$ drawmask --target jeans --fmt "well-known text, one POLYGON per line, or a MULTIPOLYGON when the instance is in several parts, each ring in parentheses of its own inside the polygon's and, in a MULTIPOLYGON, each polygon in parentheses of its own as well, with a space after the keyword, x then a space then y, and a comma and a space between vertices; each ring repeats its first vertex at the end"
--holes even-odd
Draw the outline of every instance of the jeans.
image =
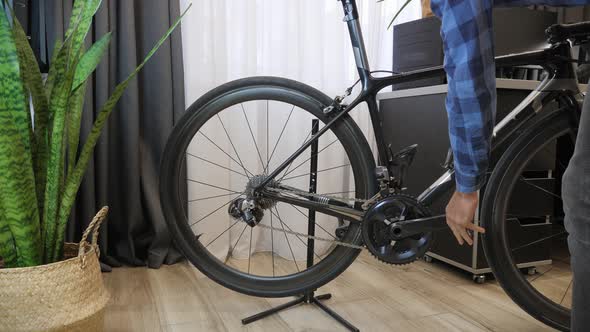
POLYGON ((573 273, 573 287, 572 312, 571 331, 590 331, 590 87, 584 103, 574 154, 564 175, 562 193, 565 215, 565 227, 569 234, 568 243, 571 256, 571 265, 573 273))

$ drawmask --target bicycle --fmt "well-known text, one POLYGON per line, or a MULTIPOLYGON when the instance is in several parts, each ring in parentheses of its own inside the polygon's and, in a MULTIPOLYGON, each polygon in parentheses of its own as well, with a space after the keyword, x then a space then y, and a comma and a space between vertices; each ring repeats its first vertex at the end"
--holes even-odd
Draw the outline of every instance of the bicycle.
MULTIPOLYGON (((444 174, 418 197, 404 195, 403 179, 416 152, 415 145, 394 154, 384 142, 376 97, 377 92, 394 84, 440 75, 445 70, 441 67, 377 77, 370 71, 355 0, 341 0, 361 83, 361 92, 347 106, 342 101, 353 91, 351 86, 343 96, 332 98, 305 84, 278 77, 251 77, 227 83, 207 93, 190 106, 171 134, 161 163, 160 188, 162 207, 172 238, 190 262, 208 277, 228 288, 249 295, 264 297, 287 297, 320 287, 340 275, 365 248, 380 261, 391 264, 408 264, 424 256, 432 242, 435 231, 446 228, 444 215, 433 216, 427 206, 454 186, 451 153, 444 165, 444 174), (367 104, 377 145, 377 162, 364 135, 348 113, 363 102, 367 104), (214 190, 211 196, 188 199, 181 189, 187 176, 187 164, 229 173, 229 180, 219 185, 216 171, 196 173, 206 179, 188 179, 190 185, 199 186, 190 193, 214 190), (297 262, 305 259, 295 247, 307 248, 306 240, 324 244, 320 251, 311 253, 312 266, 302 270, 297 262), (346 160, 311 174, 291 174, 317 159, 324 165, 332 161, 336 155, 346 160), (299 141, 293 153, 278 147, 286 133, 299 141), (255 136, 251 121, 253 112, 262 129, 255 136), (311 131, 301 130, 301 122, 317 120, 311 131), (286 214, 309 221, 287 224, 286 214), (216 220, 208 226, 219 231, 201 232, 206 220, 216 220), (277 127, 269 125, 270 112, 280 120, 277 127), (249 128, 237 138, 232 126, 249 128), (225 203, 214 209, 209 206, 211 201, 222 199, 225 203), (244 252, 249 243, 247 261, 234 251, 244 252), (288 245, 277 249, 276 241, 283 241, 288 245), (338 152, 326 157, 326 151, 336 148, 338 152), (288 127, 291 120, 298 124, 288 127)), ((555 153, 557 144, 574 147, 583 96, 577 84, 570 43, 583 44, 590 38, 590 23, 552 26, 547 32, 551 46, 545 49, 497 58, 497 66, 537 65, 544 69, 546 77, 527 98, 494 127, 493 151, 502 155, 490 174, 481 205, 480 218, 487 231, 483 237, 486 256, 500 285, 517 304, 535 318, 555 328, 569 330, 570 311, 565 304, 571 281, 563 296, 552 294, 555 287, 540 286, 539 278, 555 272, 567 272, 564 261, 554 260, 548 270, 533 276, 523 275, 514 253, 540 241, 550 241, 567 236, 562 225, 563 212, 559 212, 560 198, 559 183, 572 151, 561 153, 550 169, 550 185, 541 185, 537 179, 547 177, 532 166, 543 154, 555 153), (513 189, 523 185, 553 197, 556 213, 537 216, 521 216, 510 209, 513 189), (541 222, 551 224, 551 233, 530 243, 509 243, 508 231, 515 221, 524 226, 541 222)))

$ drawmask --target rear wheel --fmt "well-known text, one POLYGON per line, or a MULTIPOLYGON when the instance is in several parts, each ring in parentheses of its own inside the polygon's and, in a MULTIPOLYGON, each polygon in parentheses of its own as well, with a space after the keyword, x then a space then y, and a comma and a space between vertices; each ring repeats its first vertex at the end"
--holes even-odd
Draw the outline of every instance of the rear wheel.
MULTIPOLYGON (((173 239, 190 261, 207 276, 224 286, 245 294, 266 297, 281 297, 299 294, 306 290, 318 288, 342 273, 356 258, 360 250, 328 242, 315 241, 315 251, 311 254, 312 266, 308 268, 306 264, 309 241, 307 237, 309 210, 301 207, 255 196, 249 189, 260 182, 307 140, 311 137, 312 124, 316 123, 320 130, 329 119, 323 112, 323 108, 331 103, 330 98, 309 86, 285 79, 261 77, 234 81, 213 90, 194 103, 175 128, 168 142, 161 167, 160 190, 163 210, 173 239), (245 200, 256 202, 255 222, 249 223, 235 215, 245 200), (184 198, 180 190, 187 176, 189 185, 188 199, 184 198)), ((339 198, 354 205, 354 199, 366 199, 375 193, 374 160, 365 138, 350 117, 344 116, 319 139, 318 150, 317 193, 339 198)), ((311 230, 316 236, 357 246, 362 244, 360 225, 317 213, 315 228, 311 230)), ((311 178, 310 169, 311 151, 309 148, 266 187, 272 189, 308 192, 311 178)))
POLYGON ((575 130, 568 114, 559 112, 525 129, 508 149, 496 166, 487 186, 483 202, 481 219, 486 230, 484 238, 484 249, 489 262, 498 281, 511 298, 524 310, 537 319, 555 328, 569 331, 571 302, 572 276, 567 245, 561 194, 561 180, 573 151, 575 143, 575 130))

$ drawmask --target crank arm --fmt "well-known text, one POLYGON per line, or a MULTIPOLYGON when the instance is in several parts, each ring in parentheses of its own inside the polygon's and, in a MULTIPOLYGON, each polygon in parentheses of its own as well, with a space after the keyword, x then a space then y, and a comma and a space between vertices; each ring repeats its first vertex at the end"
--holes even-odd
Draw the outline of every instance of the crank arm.
POLYGON ((298 206, 322 213, 354 222, 361 222, 364 216, 364 212, 349 207, 327 204, 306 199, 302 199, 289 196, 268 190, 264 190, 262 193, 263 197, 282 202, 298 206))
POLYGON ((446 221, 446 215, 439 215, 436 216, 400 221, 394 223, 390 225, 390 229, 391 235, 394 240, 400 240, 417 234, 436 231, 448 228, 446 221))

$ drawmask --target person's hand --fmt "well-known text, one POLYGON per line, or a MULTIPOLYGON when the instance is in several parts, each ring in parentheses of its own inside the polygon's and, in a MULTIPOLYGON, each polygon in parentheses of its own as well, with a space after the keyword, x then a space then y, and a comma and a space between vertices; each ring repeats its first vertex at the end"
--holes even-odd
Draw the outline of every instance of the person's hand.
POLYGON ((446 208, 446 217, 447 223, 460 245, 466 242, 470 245, 474 244, 471 234, 467 231, 470 230, 474 232, 485 233, 485 229, 479 226, 476 226, 473 222, 478 203, 478 197, 477 192, 467 193, 455 192, 452 197, 446 208))

